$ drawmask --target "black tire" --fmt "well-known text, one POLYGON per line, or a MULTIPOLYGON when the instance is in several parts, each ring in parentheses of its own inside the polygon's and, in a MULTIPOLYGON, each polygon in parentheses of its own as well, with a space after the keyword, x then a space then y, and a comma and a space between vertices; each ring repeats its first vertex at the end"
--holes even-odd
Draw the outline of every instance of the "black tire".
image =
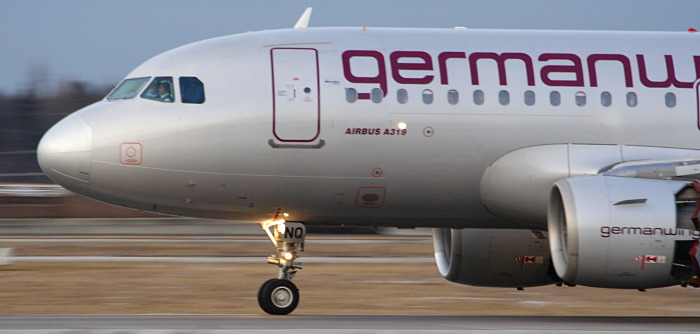
POLYGON ((258 292, 258 301, 259 305, 266 313, 274 315, 286 315, 294 311, 298 304, 299 300, 299 290, 291 281, 282 279, 270 279, 262 284, 258 292))

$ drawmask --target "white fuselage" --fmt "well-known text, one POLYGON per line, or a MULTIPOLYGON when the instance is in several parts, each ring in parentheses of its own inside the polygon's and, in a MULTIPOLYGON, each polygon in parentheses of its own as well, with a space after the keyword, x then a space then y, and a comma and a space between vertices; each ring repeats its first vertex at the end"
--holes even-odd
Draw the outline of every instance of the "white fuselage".
MULTIPOLYGON (((74 191, 99 200, 136 209, 176 215, 222 219, 260 221, 272 217, 279 209, 290 214, 289 220, 313 224, 395 226, 489 227, 502 228, 522 226, 517 218, 501 219, 487 209, 482 198, 482 177, 490 164, 512 151, 534 146, 560 144, 618 145, 699 150, 697 93, 694 84, 700 68, 700 35, 689 33, 575 32, 402 29, 320 28, 246 33, 194 43, 156 56, 131 72, 126 78, 173 77, 176 103, 164 103, 139 97, 98 102, 69 116, 47 134, 38 150, 42 168, 56 181, 74 191), (180 77, 196 77, 204 83, 205 103, 182 104, 177 83, 180 77), (77 144, 65 138, 79 132, 77 144), (132 160, 123 159, 127 149, 132 160)), ((546 228, 546 221, 527 222, 529 226, 546 228)), ((522 189, 512 189, 520 197, 522 189)))

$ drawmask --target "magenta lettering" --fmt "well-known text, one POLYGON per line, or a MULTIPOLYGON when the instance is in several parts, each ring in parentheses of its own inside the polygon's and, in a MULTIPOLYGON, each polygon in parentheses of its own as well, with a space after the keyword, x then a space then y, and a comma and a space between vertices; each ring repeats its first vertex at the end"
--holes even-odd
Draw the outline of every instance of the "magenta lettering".
MULTIPOLYGON (((345 78, 350 82, 357 83, 369 83, 378 84, 385 97, 387 93, 387 80, 384 56, 379 51, 365 50, 347 50, 342 55, 342 59, 344 74, 345 78), (354 75, 351 68, 350 61, 352 57, 366 57, 375 59, 377 64, 377 76, 373 77, 359 77, 354 75)), ((370 99, 370 94, 368 93, 358 93, 358 99, 370 99)))
POLYGON ((636 55, 637 59, 640 76, 640 80, 644 86, 648 87, 665 88, 671 86, 671 82, 670 73, 668 73, 668 65, 667 68, 667 79, 664 81, 653 81, 649 80, 647 73, 645 60, 643 55, 636 55))
POLYGON ((598 61, 619 61, 623 65, 623 69, 625 80, 625 87, 633 87, 632 71, 629 59, 626 56, 618 54, 591 54, 587 59, 590 82, 591 87, 598 87, 597 72, 595 68, 595 63, 598 61))
MULTIPOLYGON (((693 82, 682 82, 678 80, 675 75, 675 70, 672 55, 666 55, 664 56, 666 64, 667 79, 663 81, 652 81, 648 78, 646 64, 644 55, 636 55, 640 74, 640 80, 645 87, 653 87, 664 88, 669 87, 672 85, 678 88, 693 88, 693 82)), ((698 56, 694 56, 694 59, 696 67, 696 79, 698 76, 698 56)))
MULTIPOLYGON (((581 56, 569 53, 544 53, 537 56, 535 65, 531 56, 525 53, 511 52, 500 53, 492 52, 476 52, 469 54, 465 52, 450 51, 442 52, 437 55, 437 69, 433 64, 433 55, 424 51, 407 51, 403 50, 390 52, 388 64, 383 53, 375 50, 348 50, 342 53, 342 62, 344 78, 350 83, 378 85, 385 97, 388 92, 388 72, 396 84, 405 85, 427 85, 439 79, 440 85, 466 85, 479 86, 484 75, 495 75, 491 72, 485 72, 483 62, 496 62, 499 84, 503 86, 508 85, 508 68, 522 64, 525 70, 525 80, 528 86, 536 86, 535 66, 539 67, 539 77, 543 85, 554 87, 585 87, 584 75, 587 74, 591 87, 599 87, 601 78, 600 62, 615 62, 620 65, 621 71, 610 71, 624 78, 625 87, 634 87, 635 81, 632 62, 636 60, 639 73, 638 83, 651 88, 693 88, 694 81, 682 81, 677 78, 676 67, 672 55, 664 55, 664 67, 660 62, 651 68, 660 70, 660 74, 653 73, 654 80, 650 79, 648 60, 644 55, 639 54, 634 57, 618 54, 591 54, 585 57, 588 73, 585 74, 581 56), (468 71, 469 82, 449 82, 449 74, 454 75, 458 68, 462 71, 468 71), (451 74, 447 63, 452 59, 462 62, 462 67, 453 65, 451 74), (505 66, 513 60, 520 61, 513 65, 505 66), (664 68, 667 76, 662 77, 664 68), (479 64, 482 72, 480 77, 479 64)), ((694 76, 700 79, 700 56, 693 55, 694 76)), ((371 99, 370 88, 356 94, 359 100, 371 99)), ((683 74, 689 71, 685 68, 683 74)))
POLYGON ((543 66, 540 73, 542 82, 549 86, 578 87, 584 87, 583 74, 583 70, 580 58, 573 54, 550 53, 546 53, 539 56, 538 61, 561 60, 567 60, 572 62, 572 65, 551 65, 543 66), (555 80, 548 77, 552 73, 573 73, 576 78, 573 80, 555 80))
POLYGON ((425 52, 413 51, 398 51, 391 53, 390 58, 391 69, 393 78, 397 83, 404 84, 428 84, 432 82, 434 77, 433 75, 426 75, 420 78, 406 78, 401 75, 401 71, 407 71, 411 70, 420 71, 432 71, 433 69, 432 60, 429 54, 425 52), (418 63, 412 62, 406 63, 400 62, 400 58, 410 58, 419 59, 423 62, 418 63))
POLYGON ((441 84, 445 85, 448 84, 447 64, 446 63, 448 59, 466 59, 466 54, 463 52, 443 52, 438 55, 439 73, 441 81, 441 84))
POLYGON ((497 62, 499 77, 499 85, 507 85, 507 81, 505 61, 509 59, 516 59, 521 60, 524 62, 526 69, 527 82, 528 86, 534 86, 535 84, 533 65, 531 59, 527 54, 521 53, 504 53, 500 55, 490 52, 479 52, 473 53, 469 56, 469 61, 472 85, 478 85, 479 83, 477 61, 481 59, 491 59, 497 62))

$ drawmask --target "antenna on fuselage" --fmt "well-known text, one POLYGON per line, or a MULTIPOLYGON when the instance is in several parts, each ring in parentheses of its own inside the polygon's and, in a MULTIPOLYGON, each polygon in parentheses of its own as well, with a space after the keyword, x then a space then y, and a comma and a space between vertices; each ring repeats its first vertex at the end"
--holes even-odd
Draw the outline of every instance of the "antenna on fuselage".
POLYGON ((308 28, 308 26, 310 19, 312 11, 312 7, 308 7, 303 13, 294 26, 295 29, 304 29, 308 28))

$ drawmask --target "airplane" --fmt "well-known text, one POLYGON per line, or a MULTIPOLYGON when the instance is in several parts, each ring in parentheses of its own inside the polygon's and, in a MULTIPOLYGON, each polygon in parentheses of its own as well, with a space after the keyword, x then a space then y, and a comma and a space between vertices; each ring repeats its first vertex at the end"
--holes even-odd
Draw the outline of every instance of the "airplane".
POLYGON ((259 223, 278 251, 267 260, 278 267, 278 277, 265 282, 258 292, 258 304, 268 314, 289 315, 299 304, 299 289, 290 281, 300 268, 306 225, 432 228, 436 263, 442 277, 464 285, 519 288, 557 284, 638 290, 688 284, 693 274, 688 253, 700 236, 690 219, 699 202, 693 183, 700 173, 700 34, 684 32, 527 31, 466 29, 424 29, 351 27, 309 28, 310 7, 292 29, 251 32, 210 39, 179 47, 156 56, 137 67, 102 100, 69 115, 45 133, 36 152, 42 170, 58 184, 74 192, 110 204, 160 214, 259 223))

